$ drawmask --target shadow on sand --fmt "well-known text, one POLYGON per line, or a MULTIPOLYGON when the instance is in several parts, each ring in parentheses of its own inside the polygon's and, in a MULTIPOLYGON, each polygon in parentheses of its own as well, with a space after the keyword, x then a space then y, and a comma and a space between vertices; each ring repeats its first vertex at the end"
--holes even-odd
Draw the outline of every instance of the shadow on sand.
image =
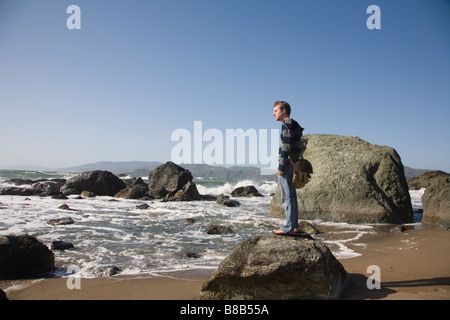
POLYGON ((450 277, 442 277, 427 279, 422 279, 402 281, 381 282, 381 289, 368 289, 367 282, 368 278, 366 275, 353 273, 354 274, 348 274, 349 278, 348 283, 341 296, 340 300, 349 300, 382 299, 387 297, 387 296, 397 292, 396 288, 407 287, 420 289, 420 287, 437 286, 450 286, 450 277))

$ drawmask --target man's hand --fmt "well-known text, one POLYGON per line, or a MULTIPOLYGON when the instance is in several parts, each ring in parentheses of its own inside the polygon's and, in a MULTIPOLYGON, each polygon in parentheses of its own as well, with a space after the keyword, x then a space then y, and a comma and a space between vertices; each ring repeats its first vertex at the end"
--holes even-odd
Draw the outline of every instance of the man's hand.
POLYGON ((277 174, 281 176, 285 175, 284 174, 284 172, 279 170, 277 170, 277 174))

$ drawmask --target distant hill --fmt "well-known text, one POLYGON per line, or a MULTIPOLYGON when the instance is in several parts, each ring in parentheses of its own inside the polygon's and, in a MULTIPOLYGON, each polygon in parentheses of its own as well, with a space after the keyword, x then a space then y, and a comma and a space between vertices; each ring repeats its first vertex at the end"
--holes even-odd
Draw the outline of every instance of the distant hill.
POLYGON ((111 161, 100 161, 102 162, 91 163, 73 167, 60 168, 56 171, 71 172, 75 172, 73 173, 82 172, 97 170, 102 170, 109 171, 115 174, 119 174, 123 173, 126 174, 138 169, 152 170, 162 163, 154 161, 149 162, 139 161, 113 162, 111 161))
MULTIPOLYGON (((265 175, 261 177, 260 168, 247 166, 235 166, 231 167, 213 166, 202 164, 181 164, 182 167, 187 169, 192 172, 193 177, 212 178, 220 179, 251 180, 259 179, 268 180, 275 180, 277 175, 269 176, 265 175)), ((104 170, 109 171, 117 175, 120 174, 126 174, 131 176, 144 177, 148 176, 149 173, 163 163, 154 161, 150 162, 137 161, 125 162, 116 162, 102 161, 100 162, 86 164, 74 167, 60 168, 56 171, 71 172, 76 173, 97 170, 104 170)))
MULTIPOLYGON (((122 174, 138 177, 145 177, 158 166, 162 164, 161 162, 153 161, 148 162, 144 161, 125 161, 121 162, 105 161, 100 162, 85 164, 78 166, 55 169, 33 166, 19 166, 4 168, 2 169, 17 170, 50 171, 81 173, 82 172, 97 170, 104 170, 109 171, 117 175, 122 174)), ((191 171, 192 175, 195 177, 222 179, 249 180, 276 180, 276 174, 270 176, 266 175, 260 176, 260 168, 247 166, 236 166, 230 167, 216 166, 212 166, 205 164, 182 164, 181 166, 191 171)), ((417 169, 404 166, 406 179, 409 180, 425 172, 434 171, 429 169, 417 169)))
POLYGON ((406 180, 409 180, 416 177, 425 172, 432 171, 434 170, 426 169, 416 169, 405 166, 404 167, 404 168, 406 180))
MULTIPOLYGON (((246 179, 250 180, 254 179, 275 180, 276 178, 275 174, 272 176, 260 176, 260 168, 247 166, 235 166, 231 167, 215 166, 204 164, 181 164, 182 167, 190 170, 194 177, 241 180, 246 179)), ((99 162, 87 164, 74 167, 63 168, 57 169, 57 171, 72 172, 81 172, 97 170, 104 170, 109 171, 115 174, 126 174, 132 176, 138 176, 143 177, 148 176, 149 173, 163 163, 154 161, 149 162, 141 161, 115 162, 107 161, 103 161, 99 162)), ((405 176, 407 180, 411 179, 425 172, 433 170, 427 169, 417 169, 405 166, 405 176)))

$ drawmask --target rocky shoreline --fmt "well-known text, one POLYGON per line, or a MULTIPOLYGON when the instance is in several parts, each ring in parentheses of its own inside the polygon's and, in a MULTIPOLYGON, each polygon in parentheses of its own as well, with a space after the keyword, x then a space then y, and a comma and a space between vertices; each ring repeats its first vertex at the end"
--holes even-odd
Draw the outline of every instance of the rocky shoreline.
MULTIPOLYGON (((426 188, 423 198, 423 224, 448 230, 450 226, 449 185, 449 175, 443 172, 425 173, 407 183, 400 158, 393 148, 372 145, 358 138, 323 135, 304 136, 305 156, 314 165, 314 174, 309 184, 298 190, 300 218, 304 220, 320 219, 356 223, 391 223, 400 225, 413 222, 412 208, 408 188, 426 188)), ((325 299, 337 299, 342 291, 346 276, 345 270, 322 242, 313 238, 305 232, 294 237, 258 236, 248 239, 236 247, 204 285, 201 297, 205 299, 274 299, 278 297, 325 299), (295 270, 295 274, 303 274, 308 270, 313 272, 310 276, 298 278, 293 290, 291 283, 292 277, 286 275, 286 270, 295 270), (275 281, 278 285, 269 288, 261 283, 275 281), (295 253, 291 261, 286 248, 295 253), (297 291, 299 287, 310 288, 305 291, 297 291), (320 250, 313 255, 312 250, 320 250)), ((108 171, 97 170, 82 173, 70 179, 30 180, 9 180, 16 187, 7 187, 0 190, 0 195, 39 196, 49 196, 59 199, 64 199, 71 194, 83 197, 108 196, 117 198, 168 201, 213 201, 228 207, 239 207, 240 202, 225 195, 201 195, 198 191, 191 172, 170 161, 157 167, 149 173, 148 184, 139 178, 124 180, 108 171)), ((9 235, 0 237, 0 278, 18 278, 38 276, 52 271, 54 267, 54 253, 37 239, 28 235, 9 235)), ((253 185, 234 189, 231 197, 262 197, 253 185)), ((279 187, 271 202, 271 216, 283 217, 279 187)), ((209 234, 232 234, 234 230, 225 226, 209 226, 205 232, 209 234)), ((52 250, 65 250, 73 247, 72 243, 60 242, 52 244, 52 250)), ((74 223, 69 220, 54 219, 47 222, 54 225, 74 223)), ((61 205, 61 209, 72 210, 69 206, 61 205)), ((197 253, 189 252, 189 256, 195 257, 197 253)))

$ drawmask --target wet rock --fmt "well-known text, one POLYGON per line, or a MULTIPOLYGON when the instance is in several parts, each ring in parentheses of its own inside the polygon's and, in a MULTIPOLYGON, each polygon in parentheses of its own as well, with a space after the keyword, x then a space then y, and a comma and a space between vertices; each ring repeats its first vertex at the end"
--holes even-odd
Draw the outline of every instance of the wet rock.
POLYGON ((69 179, 61 188, 61 192, 67 195, 70 194, 79 194, 83 191, 88 191, 92 192, 96 195, 101 196, 114 196, 118 192, 126 187, 125 183, 119 178, 110 172, 106 171, 97 170, 93 171, 85 172, 81 174, 69 179))
POLYGON ((116 198, 133 199, 140 199, 146 196, 147 194, 148 189, 147 185, 135 184, 136 185, 131 185, 124 189, 123 189, 113 196, 116 198))
POLYGON ((255 186, 251 185, 243 187, 239 187, 233 190, 231 194, 234 197, 262 197, 264 196, 260 193, 258 191, 255 186))
POLYGON ((58 209, 72 211, 76 211, 78 210, 72 209, 66 204, 62 204, 62 205, 58 207, 58 209))
POLYGON ((61 193, 60 188, 66 183, 66 179, 51 179, 53 180, 41 181, 36 183, 32 185, 32 189, 34 194, 36 195, 43 196, 52 196, 57 195, 61 193))
POLYGON ((190 251, 186 251, 188 252, 183 253, 183 256, 189 258, 194 258, 196 259, 201 257, 202 256, 198 253, 190 251))
POLYGON ((149 174, 148 191, 148 195, 156 199, 163 199, 166 201, 185 201, 200 200, 201 198, 194 182, 192 182, 193 178, 190 171, 179 166, 170 161, 157 167, 149 174))
POLYGON ((229 227, 228 227, 220 225, 209 225, 205 230, 206 233, 211 235, 218 234, 231 234, 236 233, 229 227))
POLYGON ((143 210, 145 210, 149 208, 150 206, 148 204, 144 203, 142 204, 140 204, 136 206, 136 209, 143 210))
POLYGON ((74 249, 74 245, 72 243, 60 240, 54 240, 56 241, 52 241, 51 248, 53 250, 59 250, 61 251, 69 249, 74 249))
POLYGON ((23 278, 35 276, 53 271, 55 267, 54 263, 55 261, 53 253, 47 246, 32 236, 24 234, 22 235, 16 235, 0 236, 0 278, 23 278))
POLYGON ((240 202, 236 200, 233 199, 233 200, 229 198, 230 197, 225 195, 221 195, 217 197, 216 202, 218 204, 223 205, 229 207, 236 207, 240 205, 240 202))
POLYGON ((185 224, 191 225, 195 223, 196 221, 195 219, 191 218, 187 218, 183 220, 185 224))
POLYGON ((34 195, 34 191, 33 190, 28 188, 14 187, 6 187, 1 189, 0 190, 0 195, 9 195, 26 196, 30 196, 34 195))
POLYGON ((53 199, 57 199, 62 200, 68 199, 69 198, 65 195, 61 193, 62 194, 57 194, 52 196, 51 198, 53 199))
POLYGON ((47 222, 47 223, 55 226, 58 225, 68 225, 73 224, 75 223, 73 219, 71 217, 68 217, 64 218, 52 219, 48 221, 47 222))

